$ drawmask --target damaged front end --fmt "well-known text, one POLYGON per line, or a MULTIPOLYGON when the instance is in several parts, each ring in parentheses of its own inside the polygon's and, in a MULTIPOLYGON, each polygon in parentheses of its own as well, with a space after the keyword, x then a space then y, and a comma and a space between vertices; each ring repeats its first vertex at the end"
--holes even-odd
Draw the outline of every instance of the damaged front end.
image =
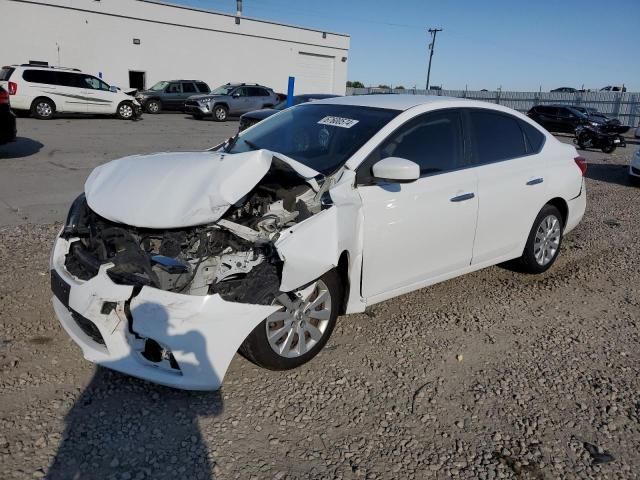
MULTIPOLYGON (((135 199, 120 198, 112 186, 113 202, 109 205, 104 196, 105 188, 121 174, 122 164, 115 170, 92 174, 82 195, 74 203, 52 253, 52 281, 54 308, 64 328, 81 347, 86 358, 107 367, 162 384, 189 389, 217 389, 233 356, 246 336, 262 321, 281 307, 271 305, 281 290, 284 261, 275 244, 293 228, 326 208, 328 182, 320 176, 303 175, 288 163, 269 153, 267 166, 264 151, 248 154, 245 160, 210 152, 210 160, 218 162, 217 170, 229 169, 229 162, 239 161, 238 169, 254 167, 254 175, 263 177, 243 195, 239 182, 208 192, 200 192, 209 201, 211 222, 188 226, 164 225, 163 207, 145 215, 146 225, 123 224, 124 219, 140 216, 135 199)), ((193 205, 184 194, 174 196, 175 203, 183 204, 185 224, 207 217, 202 208, 192 209, 193 205)), ((157 200, 163 205, 172 201, 172 191, 157 200)), ((168 217, 180 218, 180 210, 173 205, 168 217)), ((141 185, 134 195, 144 194, 145 186, 141 185)))

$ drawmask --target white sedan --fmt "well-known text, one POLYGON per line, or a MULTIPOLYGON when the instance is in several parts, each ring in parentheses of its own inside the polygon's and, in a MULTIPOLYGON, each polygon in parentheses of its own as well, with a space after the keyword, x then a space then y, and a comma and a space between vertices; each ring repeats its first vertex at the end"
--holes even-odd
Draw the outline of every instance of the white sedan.
POLYGON ((631 181, 635 183, 640 184, 640 148, 638 148, 635 153, 631 160, 629 170, 629 174, 631 181))
POLYGON ((85 193, 74 202, 51 255, 53 306, 62 325, 90 361, 138 377, 177 388, 217 390, 236 351, 257 365, 274 370, 290 369, 309 361, 324 347, 340 314, 362 312, 375 303, 492 265, 512 260, 524 271, 539 274, 551 267, 561 248, 562 237, 581 221, 586 205, 584 178, 586 163, 573 146, 563 144, 525 116, 499 105, 460 99, 403 95, 370 95, 321 100, 282 111, 208 152, 161 153, 123 158, 95 168, 85 183, 85 193))

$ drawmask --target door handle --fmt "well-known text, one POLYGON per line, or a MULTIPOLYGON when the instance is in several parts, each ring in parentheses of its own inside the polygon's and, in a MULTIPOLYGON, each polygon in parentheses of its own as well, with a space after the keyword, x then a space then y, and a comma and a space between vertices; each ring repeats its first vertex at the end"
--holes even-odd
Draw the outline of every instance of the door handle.
POLYGON ((462 194, 454 197, 449 200, 452 202, 460 202, 464 201, 469 200, 475 197, 474 193, 469 192, 469 193, 462 194))
POLYGON ((526 184, 527 186, 531 186, 543 183, 543 178, 537 178, 527 181, 526 184))

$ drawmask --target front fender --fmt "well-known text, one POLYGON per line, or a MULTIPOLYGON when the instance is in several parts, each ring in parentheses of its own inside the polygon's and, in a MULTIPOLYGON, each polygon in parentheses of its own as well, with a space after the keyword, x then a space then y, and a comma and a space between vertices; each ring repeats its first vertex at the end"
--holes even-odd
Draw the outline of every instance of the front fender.
POLYGON ((275 244, 277 250, 284 263, 280 288, 284 292, 289 292, 318 278, 331 269, 337 266, 341 252, 338 239, 338 208, 334 206, 288 229, 275 244))

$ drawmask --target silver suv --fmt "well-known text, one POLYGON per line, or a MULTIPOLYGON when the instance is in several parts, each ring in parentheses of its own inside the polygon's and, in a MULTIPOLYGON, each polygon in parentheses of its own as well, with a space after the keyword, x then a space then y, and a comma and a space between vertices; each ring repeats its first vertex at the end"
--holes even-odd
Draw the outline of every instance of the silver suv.
POLYGON ((215 89, 207 94, 190 96, 185 103, 186 112, 191 113, 195 119, 201 119, 211 114, 216 121, 225 121, 229 115, 239 115, 254 110, 273 107, 278 101, 278 96, 272 89, 256 84, 235 83, 235 84, 228 83, 215 89))

